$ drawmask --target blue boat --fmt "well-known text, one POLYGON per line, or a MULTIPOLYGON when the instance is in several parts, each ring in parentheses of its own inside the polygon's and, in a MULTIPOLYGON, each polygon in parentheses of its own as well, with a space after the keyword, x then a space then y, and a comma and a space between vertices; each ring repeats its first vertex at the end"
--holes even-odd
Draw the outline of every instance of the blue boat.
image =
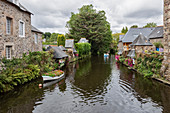
POLYGON ((109 57, 109 54, 107 53, 103 55, 105 56, 103 57, 109 57))

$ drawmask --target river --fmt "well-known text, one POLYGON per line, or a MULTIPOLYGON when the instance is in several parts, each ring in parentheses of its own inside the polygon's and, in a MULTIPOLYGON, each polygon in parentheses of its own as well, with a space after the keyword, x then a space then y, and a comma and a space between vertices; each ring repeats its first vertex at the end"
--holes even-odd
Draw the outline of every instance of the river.
POLYGON ((63 113, 170 113, 170 87, 153 80, 144 78, 140 75, 130 70, 126 67, 121 64, 115 63, 114 56, 110 56, 110 58, 106 58, 99 56, 101 57, 94 57, 68 65, 64 70, 66 74, 66 78, 57 83, 55 82, 51 83, 51 85, 47 84, 42 88, 37 85, 42 82, 42 79, 39 79, 25 85, 16 88, 15 90, 5 94, 0 94, 0 113, 63 113))

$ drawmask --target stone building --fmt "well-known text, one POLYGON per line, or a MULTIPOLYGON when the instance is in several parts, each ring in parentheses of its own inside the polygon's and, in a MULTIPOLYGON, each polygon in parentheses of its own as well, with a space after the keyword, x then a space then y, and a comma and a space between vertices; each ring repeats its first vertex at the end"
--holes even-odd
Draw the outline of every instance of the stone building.
POLYGON ((155 28, 148 37, 149 38, 151 43, 154 44, 155 42, 159 42, 163 43, 163 26, 159 26, 155 28))
POLYGON ((153 46, 147 38, 142 34, 140 34, 132 43, 131 45, 134 50, 135 48, 136 53, 141 53, 145 51, 146 50, 151 50, 152 46, 153 46))
MULTIPOLYGON (((32 13, 29 11, 19 3, 19 0, 0 0, 0 58, 5 57, 8 59, 10 59, 13 57, 22 57, 23 52, 24 53, 28 53, 30 51, 41 51, 42 49, 42 42, 41 35, 36 39, 40 43, 36 43, 35 40, 34 34, 35 32, 33 29, 32 31, 31 21, 31 17, 32 13)), ((41 33, 36 31, 37 35, 38 34, 43 34, 41 33)))
POLYGON ((146 37, 148 37, 155 28, 130 28, 128 32, 127 32, 122 40, 123 44, 124 51, 129 51, 130 47, 129 49, 130 45, 131 43, 132 45, 132 43, 139 35, 141 33, 146 37))
POLYGON ((170 82, 170 1, 168 0, 164 0, 164 59, 163 64, 161 70, 162 75, 166 77, 168 81, 169 80, 170 82))

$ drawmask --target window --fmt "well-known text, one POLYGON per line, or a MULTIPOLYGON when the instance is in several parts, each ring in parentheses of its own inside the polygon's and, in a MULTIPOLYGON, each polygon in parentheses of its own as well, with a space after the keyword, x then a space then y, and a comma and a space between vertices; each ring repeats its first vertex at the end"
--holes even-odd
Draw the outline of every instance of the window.
POLYGON ((6 19, 6 34, 11 34, 11 25, 12 19, 8 17, 6 19))
POLYGON ((20 37, 24 37, 25 35, 25 23, 22 21, 20 21, 19 24, 19 35, 20 37))
POLYGON ((35 34, 35 38, 34 36, 35 40, 36 45, 38 42, 38 34, 35 34))
POLYGON ((11 56, 13 55, 11 54, 12 52, 12 46, 6 46, 6 52, 5 50, 6 54, 6 58, 9 59, 13 58, 11 56))

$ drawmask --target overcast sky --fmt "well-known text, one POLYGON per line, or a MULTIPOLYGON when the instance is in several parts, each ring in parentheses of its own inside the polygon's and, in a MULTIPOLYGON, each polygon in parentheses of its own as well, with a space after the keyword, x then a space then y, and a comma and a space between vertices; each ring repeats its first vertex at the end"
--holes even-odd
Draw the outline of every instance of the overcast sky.
POLYGON ((122 27, 127 26, 129 27, 135 24, 141 27, 145 25, 147 24, 145 23, 154 22, 158 24, 156 25, 163 25, 163 0, 20 0, 21 3, 30 11, 34 14, 32 17, 32 25, 33 25, 39 29, 44 32, 51 32, 64 33, 64 34, 68 32, 68 30, 65 26, 71 15, 71 12, 77 13, 78 12, 78 8, 80 8, 84 5, 93 4, 94 8, 98 10, 104 10, 106 13, 107 20, 109 21, 111 25, 111 29, 113 33, 121 31, 122 27))

